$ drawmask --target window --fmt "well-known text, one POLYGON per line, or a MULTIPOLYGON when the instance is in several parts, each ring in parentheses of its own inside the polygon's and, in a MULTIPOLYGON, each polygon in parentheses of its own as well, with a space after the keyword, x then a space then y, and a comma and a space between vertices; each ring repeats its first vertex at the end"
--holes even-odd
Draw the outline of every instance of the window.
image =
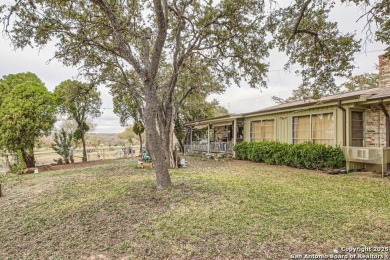
POLYGON ((309 142, 311 138, 310 137, 310 115, 308 116, 293 117, 293 143, 296 144, 307 142, 309 142))
POLYGON ((325 113, 321 114, 309 115, 305 116, 293 117, 293 143, 296 144, 307 142, 310 142, 315 144, 319 144, 332 145, 334 141, 334 118, 333 113, 325 113))
POLYGON ((259 120, 261 121, 257 121, 251 122, 251 128, 250 137, 251 142, 266 141, 272 141, 275 139, 274 136, 274 120, 259 120))
POLYGON ((363 147, 364 133, 364 127, 363 112, 353 111, 351 113, 351 146, 358 147, 363 147))

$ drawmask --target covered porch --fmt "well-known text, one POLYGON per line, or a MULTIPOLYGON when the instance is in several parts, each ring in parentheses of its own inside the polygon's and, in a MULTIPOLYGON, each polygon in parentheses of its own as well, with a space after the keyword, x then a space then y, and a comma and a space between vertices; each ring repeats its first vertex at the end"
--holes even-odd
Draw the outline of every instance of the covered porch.
POLYGON ((221 153, 234 154, 233 146, 237 143, 243 141, 244 138, 243 119, 236 116, 232 116, 228 115, 210 120, 206 120, 191 122, 187 123, 187 131, 189 131, 189 137, 184 146, 184 153, 190 153, 200 154, 205 153, 221 153))

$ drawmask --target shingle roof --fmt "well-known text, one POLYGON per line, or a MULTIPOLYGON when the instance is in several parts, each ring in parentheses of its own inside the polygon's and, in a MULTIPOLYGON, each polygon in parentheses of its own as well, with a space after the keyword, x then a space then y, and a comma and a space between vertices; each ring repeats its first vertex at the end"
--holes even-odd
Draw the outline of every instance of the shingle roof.
POLYGON ((373 100, 371 99, 378 99, 390 97, 390 87, 384 87, 382 88, 378 88, 377 91, 378 89, 377 93, 376 93, 367 99, 373 100))
POLYGON ((243 116, 250 115, 280 110, 291 108, 299 107, 312 106, 316 104, 323 104, 323 103, 339 101, 353 99, 358 99, 364 97, 368 100, 372 100, 386 98, 390 98, 390 87, 384 87, 382 88, 377 88, 362 90, 355 91, 333 95, 323 97, 317 100, 311 99, 303 101, 299 101, 281 104, 269 107, 259 110, 252 112, 240 114, 226 115, 214 118, 209 118, 201 120, 197 120, 189 122, 185 125, 196 123, 206 122, 216 120, 220 121, 233 119, 234 118, 239 118, 243 116))
POLYGON ((249 115, 254 114, 271 111, 279 110, 289 108, 305 106, 310 106, 316 104, 329 102, 341 100, 346 100, 350 99, 359 98, 362 96, 368 96, 367 99, 378 99, 383 98, 390 97, 390 87, 386 87, 382 88, 377 88, 362 90, 355 91, 344 93, 323 97, 317 100, 311 99, 303 101, 299 101, 286 103, 269 107, 263 109, 248 113, 244 113, 244 115, 249 115))

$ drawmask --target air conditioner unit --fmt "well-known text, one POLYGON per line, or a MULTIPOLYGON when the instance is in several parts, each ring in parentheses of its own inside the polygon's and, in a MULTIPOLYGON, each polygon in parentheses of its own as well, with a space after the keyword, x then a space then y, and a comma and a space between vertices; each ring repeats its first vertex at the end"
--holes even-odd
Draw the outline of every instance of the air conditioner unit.
POLYGON ((351 152, 352 158, 350 159, 368 160, 376 160, 378 157, 378 150, 376 149, 352 149, 352 154, 351 152))
POLYGON ((369 158, 369 150, 367 149, 359 149, 357 150, 356 151, 356 158, 359 159, 363 159, 368 160, 369 158))

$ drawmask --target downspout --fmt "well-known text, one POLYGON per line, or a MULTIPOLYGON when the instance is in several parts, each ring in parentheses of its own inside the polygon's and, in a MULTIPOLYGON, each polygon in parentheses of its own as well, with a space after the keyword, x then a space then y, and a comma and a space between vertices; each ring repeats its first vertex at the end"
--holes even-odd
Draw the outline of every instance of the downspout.
MULTIPOLYGON (((379 102, 379 105, 385 116, 386 130, 386 147, 389 147, 390 145, 390 119, 389 114, 386 108, 383 103, 383 99, 382 98, 379 102)), ((387 170, 389 173, 390 169, 390 163, 387 163, 387 170)))
POLYGON ((346 109, 343 107, 342 106, 340 99, 337 104, 337 106, 341 111, 342 109, 342 116, 343 114, 342 118, 343 132, 343 145, 345 148, 346 144, 346 129, 347 131, 346 122, 346 109))
POLYGON ((192 153, 193 147, 193 139, 192 141, 193 137, 193 130, 191 125, 190 128, 190 153, 192 153))

